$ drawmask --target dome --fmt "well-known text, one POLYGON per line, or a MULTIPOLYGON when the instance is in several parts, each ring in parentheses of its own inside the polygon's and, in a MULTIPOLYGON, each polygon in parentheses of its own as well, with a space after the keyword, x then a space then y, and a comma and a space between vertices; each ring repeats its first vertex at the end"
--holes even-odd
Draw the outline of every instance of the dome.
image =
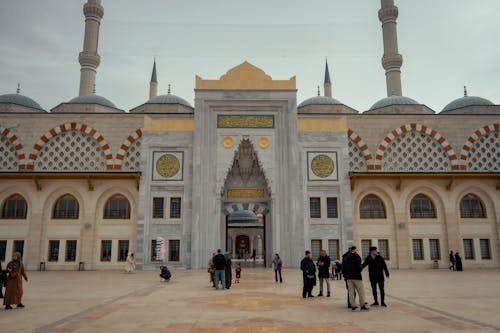
POLYGON ((72 99, 67 103, 74 104, 98 104, 104 106, 113 108, 117 108, 116 105, 104 97, 103 97, 99 95, 93 94, 91 95, 79 96, 72 99))
POLYGON ((234 212, 229 215, 228 220, 230 222, 248 223, 249 222, 258 222, 258 219, 256 215, 253 211, 245 210, 240 210, 234 212))
POLYGON ((5 95, 0 95, 0 103, 3 104, 14 104, 26 107, 31 108, 42 110, 44 110, 39 104, 32 99, 26 96, 19 94, 3 94, 5 95))
POLYGON ((479 97, 475 96, 464 96, 453 101, 448 104, 443 108, 442 112, 444 112, 462 108, 470 106, 484 106, 495 105, 492 102, 484 98, 479 97))
POLYGON ((393 95, 388 97, 387 97, 380 100, 373 104, 369 110, 373 110, 393 105, 419 105, 420 103, 408 97, 402 96, 393 95))
POLYGON ((146 104, 178 104, 186 106, 190 108, 192 108, 192 106, 187 101, 180 97, 172 94, 164 94, 166 95, 162 95, 156 96, 147 101, 146 104))
POLYGON ((298 107, 304 107, 310 105, 341 105, 343 104, 339 101, 333 98, 325 96, 317 96, 306 99, 301 103, 300 103, 298 107))

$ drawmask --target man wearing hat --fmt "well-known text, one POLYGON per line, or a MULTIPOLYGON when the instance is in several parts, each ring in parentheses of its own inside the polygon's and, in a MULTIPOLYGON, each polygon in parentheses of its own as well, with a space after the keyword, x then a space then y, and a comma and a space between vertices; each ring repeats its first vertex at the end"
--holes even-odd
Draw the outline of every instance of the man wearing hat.
POLYGON ((380 289, 381 301, 380 306, 386 307, 385 301, 384 280, 385 280, 384 275, 385 272, 385 277, 389 278, 389 274, 387 266, 384 259, 378 252, 377 247, 373 246, 369 248, 370 254, 367 256, 362 265, 363 268, 367 266, 369 267, 369 277, 372 289, 374 300, 373 306, 379 306, 377 295, 377 283, 380 289))

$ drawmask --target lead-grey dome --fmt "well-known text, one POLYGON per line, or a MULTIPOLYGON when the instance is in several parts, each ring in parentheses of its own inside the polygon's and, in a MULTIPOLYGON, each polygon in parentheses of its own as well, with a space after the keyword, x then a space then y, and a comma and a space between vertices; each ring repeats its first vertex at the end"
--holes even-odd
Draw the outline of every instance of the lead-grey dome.
POLYGON ((5 95, 0 95, 0 103, 5 104, 14 104, 26 107, 31 108, 37 109, 45 111, 37 102, 30 98, 26 96, 19 94, 3 94, 5 95))
POLYGON ((180 97, 172 94, 164 94, 166 95, 162 95, 156 96, 147 101, 146 104, 178 104, 186 106, 190 108, 192 108, 192 106, 187 101, 180 97))
POLYGON ((325 96, 317 96, 306 99, 301 103, 300 103, 298 107, 302 107, 310 105, 341 105, 343 104, 339 101, 333 98, 325 96))
POLYGON ((378 101, 374 104, 373 104, 369 110, 373 110, 393 105, 419 105, 420 103, 408 97, 392 95, 393 96, 386 97, 378 101))
POLYGON ((444 112, 462 108, 470 106, 485 106, 494 105, 494 103, 484 98, 475 96, 464 96, 453 101, 448 104, 443 108, 442 112, 444 112))
POLYGON ((116 105, 104 97, 103 97, 99 95, 93 94, 91 95, 79 96, 72 99, 67 103, 74 104, 97 104, 113 108, 117 108, 116 105))
POLYGON ((230 222, 245 223, 258 222, 258 219, 256 215, 253 211, 245 210, 241 210, 233 212, 229 215, 228 220, 230 222))

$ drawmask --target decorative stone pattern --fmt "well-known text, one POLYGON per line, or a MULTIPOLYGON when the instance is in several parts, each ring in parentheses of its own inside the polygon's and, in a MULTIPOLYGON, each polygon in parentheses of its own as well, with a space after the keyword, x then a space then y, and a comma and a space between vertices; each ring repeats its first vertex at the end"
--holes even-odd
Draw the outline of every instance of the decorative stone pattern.
POLYGON ((311 165, 311 169, 313 173, 317 176, 321 178, 325 178, 329 176, 333 173, 334 169, 334 163, 332 159, 328 156, 326 155, 316 155, 312 160, 311 165))
POLYGON ((35 167, 35 171, 102 171, 106 170, 106 161, 104 153, 96 140, 89 135, 83 132, 75 130, 70 130, 61 133, 48 141, 39 152, 35 167))
MULTIPOLYGON (((53 128, 41 137, 34 146, 32 151, 28 158, 26 169, 33 170, 35 166, 35 162, 39 156, 38 155, 47 143, 55 137, 67 131, 78 131, 86 134, 95 140, 100 148, 105 157, 105 165, 104 170, 111 170, 114 168, 113 157, 109 145, 101 134, 91 127, 83 124, 73 122, 71 123, 65 123, 53 128)), ((76 142, 75 144, 79 145, 80 143, 76 142)))
POLYGON ((172 177, 178 173, 180 169, 180 164, 179 159, 175 156, 171 154, 165 154, 158 159, 155 166, 158 173, 159 174, 163 177, 167 178, 171 178, 172 177))
POLYGON ((459 166, 456 155, 453 150, 449 142, 440 134, 436 131, 424 125, 411 123, 400 127, 387 134, 378 148, 374 163, 372 168, 375 170, 382 170, 382 161, 384 158, 384 171, 443 171, 450 170, 458 170, 459 166), (413 134, 403 139, 399 139, 397 144, 392 145, 393 140, 407 133, 421 133, 422 135, 413 134), (385 155, 387 149, 391 150, 390 154, 385 155), (425 150, 422 145, 425 145, 425 150))
POLYGON ((217 127, 220 128, 274 128, 274 115, 218 115, 217 120, 217 127))
MULTIPOLYGON (((14 148, 14 156, 16 156, 15 169, 5 169, 6 167, 1 162, 0 170, 5 171, 20 170, 24 170, 25 168, 24 162, 25 156, 23 152, 23 146, 19 141, 17 136, 10 130, 1 126, 0 127, 0 138, 2 138, 2 147, 4 142, 5 142, 5 147, 0 149, 4 149, 6 151, 11 151, 12 147, 14 148), (5 137, 6 141, 3 140, 5 137)), ((6 156, 4 152, 0 152, 2 159, 6 156)), ((10 161, 8 164, 10 165, 10 161)))
POLYGON ((394 139, 386 149, 383 161, 383 166, 382 170, 399 172, 402 171, 448 171, 451 169, 449 160, 443 147, 435 140, 428 135, 420 132, 411 131, 403 134, 394 139))
MULTIPOLYGON (((0 171, 18 171, 18 158, 16 148, 9 138, 4 135, 0 135, 0 171)), ((1 132, 8 131, 7 129, 2 130, 1 132)))
POLYGON ((366 144, 358 134, 353 131, 349 129, 347 135, 348 133, 349 161, 349 166, 351 171, 366 171, 372 167, 371 163, 372 156, 366 144))
POLYGON ((143 133, 143 129, 139 128, 131 133, 125 140, 120 147, 119 151, 117 153, 115 161, 114 169, 128 171, 139 171, 140 165, 140 152, 141 138, 143 133))
POLYGON ((498 166, 500 163, 500 124, 490 124, 492 125, 487 125, 477 130, 468 138, 461 151, 460 160, 467 164, 460 165, 461 170, 480 171, 498 171, 498 166))

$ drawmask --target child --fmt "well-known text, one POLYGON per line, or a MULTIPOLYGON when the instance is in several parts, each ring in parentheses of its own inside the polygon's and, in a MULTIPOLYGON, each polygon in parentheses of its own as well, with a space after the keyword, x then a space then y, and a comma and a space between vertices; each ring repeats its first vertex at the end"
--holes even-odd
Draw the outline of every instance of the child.
POLYGON ((235 271, 236 273, 236 278, 235 283, 239 283, 239 281, 241 274, 241 269, 242 271, 240 263, 237 263, 235 271))

